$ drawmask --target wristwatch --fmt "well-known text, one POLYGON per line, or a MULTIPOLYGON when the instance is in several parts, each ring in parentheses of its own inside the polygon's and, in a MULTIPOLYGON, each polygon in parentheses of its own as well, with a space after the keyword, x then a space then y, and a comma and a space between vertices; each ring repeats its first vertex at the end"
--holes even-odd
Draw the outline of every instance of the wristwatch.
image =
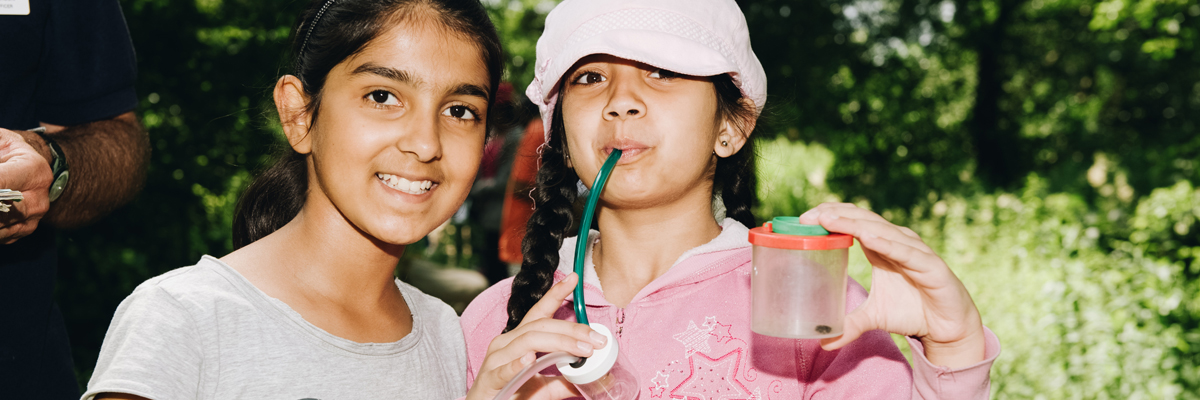
POLYGON ((62 194, 69 181, 69 171, 67 161, 61 147, 51 138, 45 134, 45 128, 39 127, 30 131, 37 133, 45 142, 51 153, 52 158, 50 162, 54 179, 49 189, 48 197, 50 202, 57 200, 62 194))

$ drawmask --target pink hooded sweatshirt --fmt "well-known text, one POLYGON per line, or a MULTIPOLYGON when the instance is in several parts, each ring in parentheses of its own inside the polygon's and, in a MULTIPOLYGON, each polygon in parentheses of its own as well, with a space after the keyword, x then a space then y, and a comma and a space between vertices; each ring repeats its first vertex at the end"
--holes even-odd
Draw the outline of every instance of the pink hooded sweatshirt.
MULTIPOLYGON (((681 254, 671 269, 641 290, 624 309, 606 301, 591 258, 591 249, 600 234, 592 230, 584 273, 585 298, 589 322, 607 325, 617 338, 625 364, 631 367, 641 389, 640 399, 904 399, 988 399, 990 366, 999 353, 999 341, 987 330, 986 361, 958 370, 935 366, 925 359, 920 341, 910 338, 916 369, 912 371, 888 333, 878 330, 865 333, 854 342, 836 351, 822 351, 818 341, 777 338, 753 333, 750 328, 750 294, 751 248, 746 227, 731 219, 724 220, 722 233, 710 242, 681 254)), ((501 334, 507 321, 507 303, 511 289, 511 278, 489 288, 470 304, 461 317, 468 353, 468 385, 473 383, 491 340, 501 334)), ((564 240, 554 282, 564 279, 572 270, 575 237, 564 240)), ((847 314, 866 300, 866 291, 851 278, 847 295, 847 314)), ((554 316, 559 319, 575 321, 572 299, 568 298, 554 316)))

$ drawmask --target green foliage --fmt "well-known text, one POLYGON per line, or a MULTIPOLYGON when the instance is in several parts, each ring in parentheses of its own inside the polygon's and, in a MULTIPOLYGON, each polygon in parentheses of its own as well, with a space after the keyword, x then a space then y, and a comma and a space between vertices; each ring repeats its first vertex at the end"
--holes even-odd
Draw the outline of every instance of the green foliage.
POLYGON ((1197 288, 1194 274, 1186 270, 1196 259, 1153 251, 1156 245, 1195 247, 1195 236, 1183 237, 1161 226, 1140 226, 1136 221, 1156 218, 1155 213, 1195 214, 1198 195, 1186 181, 1168 189, 1159 189, 1140 202, 1131 218, 1133 229, 1098 222, 1114 210, 1091 210, 1079 195, 1048 192, 1045 181, 1033 176, 1022 193, 944 200, 945 216, 934 214, 912 225, 955 266, 973 293, 987 324, 1002 338, 1007 355, 994 369, 993 377, 996 397, 1099 398, 1196 398, 1198 384, 1193 373, 1198 363, 1192 348, 1198 344, 1194 320, 1197 309, 1180 306, 1197 288), (1136 238, 1154 235, 1162 240, 1154 245, 1136 238))
POLYGON ((759 208, 753 211, 761 220, 768 220, 776 216, 797 216, 820 203, 840 200, 837 196, 831 193, 826 185, 826 176, 834 164, 833 153, 818 144, 808 144, 791 141, 784 138, 762 139, 755 145, 759 152, 757 163, 759 208))
POLYGON ((1194 66, 1200 61, 1195 45, 1200 28, 1200 6, 1184 0, 1117 0, 1102 2, 1080 0, 908 1, 806 1, 772 0, 744 4, 755 48, 769 75, 772 110, 782 136, 826 145, 840 159, 828 176, 832 191, 882 207, 911 207, 933 191, 967 193, 998 188, 1018 190, 1023 176, 1035 171, 1056 190, 1095 196, 1082 177, 1094 154, 1103 152, 1129 167, 1128 182, 1140 194, 1184 179, 1200 184, 1192 162, 1200 153, 1200 140, 1196 134, 1200 108, 1200 74, 1194 66))
POLYGON ((503 43, 506 60, 506 70, 503 79, 512 83, 516 91, 524 94, 524 90, 533 79, 533 68, 536 58, 536 42, 544 28, 545 17, 558 1, 544 0, 486 0, 482 3, 487 7, 503 43))

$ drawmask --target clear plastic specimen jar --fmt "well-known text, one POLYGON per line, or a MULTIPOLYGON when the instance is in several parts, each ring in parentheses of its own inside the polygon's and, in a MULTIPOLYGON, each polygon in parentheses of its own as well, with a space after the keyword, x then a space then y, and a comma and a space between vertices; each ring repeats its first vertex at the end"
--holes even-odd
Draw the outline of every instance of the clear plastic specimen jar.
POLYGON ((818 225, 799 225, 797 217, 777 217, 763 226, 750 229, 749 240, 753 246, 752 299, 752 330, 757 333, 777 337, 803 339, 815 339, 841 336, 844 321, 847 278, 848 249, 853 243, 853 236, 828 232, 818 225))

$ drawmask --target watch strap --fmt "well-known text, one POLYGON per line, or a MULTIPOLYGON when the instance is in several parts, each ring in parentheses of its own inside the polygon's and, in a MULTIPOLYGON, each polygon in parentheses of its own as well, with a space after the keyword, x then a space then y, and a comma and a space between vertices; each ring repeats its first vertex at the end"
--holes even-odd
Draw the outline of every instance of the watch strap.
POLYGON ((32 131, 38 134, 45 142, 51 153, 52 159, 50 162, 52 170, 53 181, 49 190, 49 201, 53 202, 61 196, 69 180, 69 167, 64 153, 62 149, 53 138, 49 137, 45 132, 44 128, 39 128, 32 131))

